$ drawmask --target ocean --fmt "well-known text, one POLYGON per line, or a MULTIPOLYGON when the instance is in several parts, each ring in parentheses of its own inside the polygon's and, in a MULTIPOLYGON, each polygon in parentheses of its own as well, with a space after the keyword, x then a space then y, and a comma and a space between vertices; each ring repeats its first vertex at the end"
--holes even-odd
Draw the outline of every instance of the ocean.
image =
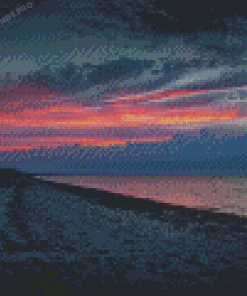
POLYGON ((210 211, 236 215, 246 217, 247 213, 247 178, 242 176, 229 177, 223 176, 137 176, 59 176, 36 176, 42 180, 53 181, 57 183, 67 184, 71 186, 78 186, 84 188, 93 188, 110 192, 123 194, 135 198, 146 199, 161 203, 183 206, 189 208, 205 209, 210 211))

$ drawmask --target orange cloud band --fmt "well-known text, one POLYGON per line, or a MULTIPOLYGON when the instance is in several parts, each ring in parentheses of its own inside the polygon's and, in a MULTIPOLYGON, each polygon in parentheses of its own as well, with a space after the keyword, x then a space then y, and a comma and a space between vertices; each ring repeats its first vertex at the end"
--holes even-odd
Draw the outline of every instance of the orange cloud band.
POLYGON ((172 139, 171 135, 164 137, 156 137, 136 139, 101 139, 85 138, 83 139, 79 138, 57 137, 48 138, 39 139, 41 138, 29 139, 11 139, 0 141, 0 142, 4 146, 0 146, 0 151, 28 150, 34 149, 45 148, 49 149, 67 145, 72 146, 76 144, 83 146, 106 146, 104 147, 113 146, 120 146, 125 145, 129 143, 152 142, 164 141, 172 139), (17 141, 18 145, 15 145, 17 141), (25 144, 21 143, 25 142, 25 144))
POLYGON ((57 107, 35 110, 24 110, 11 115, 0 111, 0 125, 6 125, 16 127, 48 127, 65 129, 63 128, 88 128, 121 127, 132 127, 154 125, 180 125, 227 121, 239 118, 241 113, 239 108, 218 108, 208 107, 186 108, 184 107, 169 109, 158 107, 149 107, 149 108, 141 106, 137 107, 127 107, 123 108, 107 107, 100 109, 96 109, 77 106, 63 107, 65 106, 55 106, 57 107))

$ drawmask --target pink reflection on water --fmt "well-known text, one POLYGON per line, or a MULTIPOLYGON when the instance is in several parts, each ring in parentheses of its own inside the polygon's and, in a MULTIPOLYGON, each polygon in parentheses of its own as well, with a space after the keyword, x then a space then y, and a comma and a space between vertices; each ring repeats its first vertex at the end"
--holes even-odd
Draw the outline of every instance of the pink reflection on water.
POLYGON ((208 209, 214 212, 217 212, 247 216, 247 177, 200 177, 196 176, 152 177, 128 177, 76 176, 46 176, 38 178, 45 180, 53 181, 57 183, 65 183, 70 185, 91 188, 95 188, 115 193, 119 193, 136 198, 149 199, 159 202, 175 205, 181 205, 189 208, 208 209))

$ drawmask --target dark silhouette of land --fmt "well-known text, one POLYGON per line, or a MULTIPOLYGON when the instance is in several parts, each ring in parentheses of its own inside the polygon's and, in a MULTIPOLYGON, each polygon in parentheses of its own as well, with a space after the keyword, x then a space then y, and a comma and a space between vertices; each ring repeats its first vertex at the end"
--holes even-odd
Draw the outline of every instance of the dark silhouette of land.
POLYGON ((21 172, 14 169, 0 169, 0 174, 19 174, 20 176, 21 172))

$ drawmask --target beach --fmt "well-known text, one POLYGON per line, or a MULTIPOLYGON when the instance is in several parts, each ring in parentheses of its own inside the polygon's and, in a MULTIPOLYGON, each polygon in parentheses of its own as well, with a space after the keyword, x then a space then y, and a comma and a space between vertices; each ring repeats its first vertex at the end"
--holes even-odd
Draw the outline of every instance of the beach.
POLYGON ((221 291, 239 291, 238 296, 246 285, 247 267, 246 249, 247 245, 247 220, 236 215, 230 215, 166 204, 138 198, 131 198, 124 195, 91 188, 84 188, 40 180, 31 175, 20 173, 7 173, 0 176, 1 225, 1 284, 3 291, 29 293, 37 291, 55 293, 62 295, 107 295, 111 293, 121 295, 141 293, 161 295, 172 295, 181 291, 191 293, 213 293, 221 291))

